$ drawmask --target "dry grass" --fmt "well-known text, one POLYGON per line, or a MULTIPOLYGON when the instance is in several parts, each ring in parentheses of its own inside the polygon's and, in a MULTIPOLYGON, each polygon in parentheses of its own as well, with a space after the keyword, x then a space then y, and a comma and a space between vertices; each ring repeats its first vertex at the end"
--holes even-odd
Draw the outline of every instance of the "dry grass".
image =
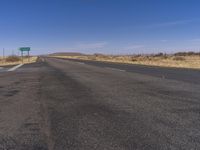
POLYGON ((119 56, 114 55, 110 55, 94 54, 95 55, 79 56, 52 56, 55 57, 63 58, 78 59, 86 60, 105 61, 111 62, 122 63, 137 64, 155 66, 170 67, 185 68, 189 68, 200 69, 200 55, 178 56, 180 55, 117 55, 119 56))
MULTIPOLYGON (((8 56, 10 57, 6 57, 4 61, 2 57, 0 57, 0 66, 14 65, 21 64, 22 62, 20 57, 12 57, 8 56)), ((26 56, 23 60, 24 65, 25 64, 33 63, 37 61, 37 57, 30 57, 30 62, 29 60, 26 56)))

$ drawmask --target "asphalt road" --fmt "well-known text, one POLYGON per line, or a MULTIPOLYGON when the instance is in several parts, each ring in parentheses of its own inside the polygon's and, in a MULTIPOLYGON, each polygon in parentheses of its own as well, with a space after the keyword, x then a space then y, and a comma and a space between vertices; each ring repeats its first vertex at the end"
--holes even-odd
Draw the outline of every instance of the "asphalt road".
POLYGON ((200 84, 200 70, 195 69, 191 69, 173 68, 164 67, 148 66, 143 65, 127 64, 118 63, 106 62, 97 61, 85 60, 67 59, 67 60, 84 63, 90 65, 94 65, 96 66, 106 68, 104 67, 116 68, 114 69, 124 70, 129 72, 138 73, 149 75, 162 78, 170 79, 187 82, 193 83, 200 84))
POLYGON ((161 68, 132 65, 126 65, 109 63, 72 61, 52 58, 41 58, 37 63, 33 64, 25 65, 13 72, 6 72, 0 73, 0 150, 79 150, 173 150, 196 150, 200 149, 200 83, 199 85, 200 73, 196 70, 192 70, 161 68))
POLYGON ((0 74, 2 72, 6 72, 7 71, 14 66, 12 65, 10 66, 0 66, 0 74))

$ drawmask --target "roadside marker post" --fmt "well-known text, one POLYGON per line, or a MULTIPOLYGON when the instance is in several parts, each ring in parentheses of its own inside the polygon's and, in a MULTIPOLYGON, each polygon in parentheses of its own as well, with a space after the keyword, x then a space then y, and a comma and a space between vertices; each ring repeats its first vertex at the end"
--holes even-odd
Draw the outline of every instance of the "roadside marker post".
POLYGON ((29 47, 22 47, 18 49, 21 51, 21 56, 22 62, 23 64, 23 56, 24 52, 27 52, 28 56, 28 60, 30 63, 30 52, 31 48, 29 47))
POLYGON ((3 47, 3 63, 5 63, 5 49, 3 47))

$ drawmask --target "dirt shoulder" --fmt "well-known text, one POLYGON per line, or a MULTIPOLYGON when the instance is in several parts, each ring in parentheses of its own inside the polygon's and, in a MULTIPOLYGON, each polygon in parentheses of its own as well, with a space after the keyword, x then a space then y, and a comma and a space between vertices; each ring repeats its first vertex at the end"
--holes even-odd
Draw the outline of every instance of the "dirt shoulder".
MULTIPOLYGON (((21 60, 8 61, 1 59, 0 60, 0 66, 8 66, 21 64, 22 62, 21 60)), ((34 56, 35 57, 30 57, 30 59, 26 58, 23 59, 23 65, 24 64, 28 64, 33 63, 37 61, 38 57, 34 56)))

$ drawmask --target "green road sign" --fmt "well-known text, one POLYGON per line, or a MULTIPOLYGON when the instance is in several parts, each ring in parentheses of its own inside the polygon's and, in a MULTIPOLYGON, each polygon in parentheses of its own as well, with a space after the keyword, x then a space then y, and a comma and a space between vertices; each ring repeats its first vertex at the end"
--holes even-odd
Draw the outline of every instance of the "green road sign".
POLYGON ((29 47, 22 47, 18 49, 21 50, 19 51, 26 52, 27 51, 28 52, 32 49, 29 47))

